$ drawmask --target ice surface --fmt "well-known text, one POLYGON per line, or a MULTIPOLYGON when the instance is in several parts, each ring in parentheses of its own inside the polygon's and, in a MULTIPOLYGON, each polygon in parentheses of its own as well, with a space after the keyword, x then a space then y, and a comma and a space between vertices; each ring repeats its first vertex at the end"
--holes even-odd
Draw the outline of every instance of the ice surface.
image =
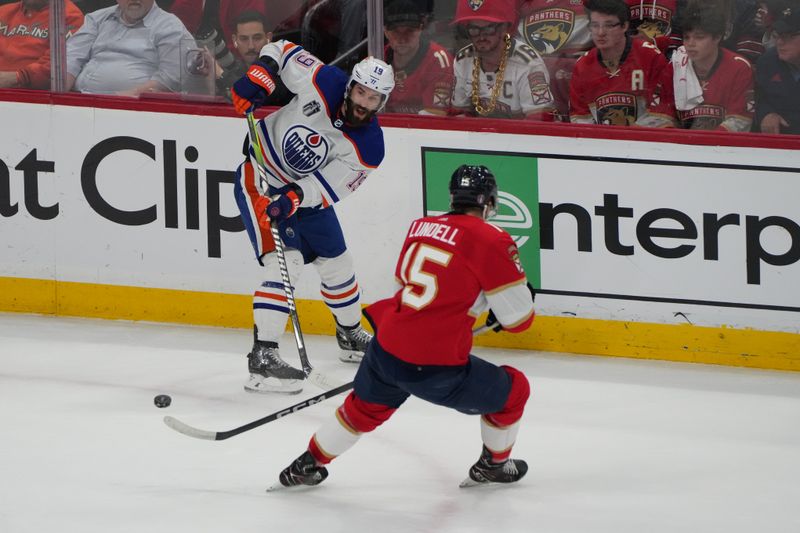
MULTIPOLYGON (((329 479, 318 488, 266 494, 281 469, 303 451, 312 432, 338 406, 341 396, 223 442, 197 441, 169 430, 160 419, 168 413, 203 429, 226 431, 319 393, 310 383, 299 396, 251 395, 242 391, 251 334, 241 330, 0 314, 0 532, 4 533, 391 532, 559 532, 725 532, 800 532, 800 374, 708 366, 514 351, 476 350, 476 354, 523 369, 533 383, 533 392, 513 455, 527 460, 532 470, 516 486, 461 489, 457 486, 481 451, 478 420, 412 398, 392 419, 331 465, 329 479), (152 398, 159 393, 171 394, 173 401, 168 409, 156 409, 152 398)), ((307 337, 311 362, 336 379, 349 380, 356 367, 338 362, 334 337, 307 337)), ((281 342, 285 360, 297 362, 293 338, 287 334, 281 342)))

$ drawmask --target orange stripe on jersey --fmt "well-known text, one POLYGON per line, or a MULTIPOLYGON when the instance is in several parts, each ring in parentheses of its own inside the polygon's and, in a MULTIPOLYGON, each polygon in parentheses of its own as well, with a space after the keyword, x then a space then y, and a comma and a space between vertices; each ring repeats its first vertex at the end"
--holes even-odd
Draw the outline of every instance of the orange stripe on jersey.
POLYGON ((256 291, 254 294, 255 297, 259 297, 276 300, 284 302, 288 301, 285 295, 281 295, 256 291))
POLYGON ((285 45, 284 46, 283 51, 284 55, 286 53, 293 48, 298 46, 297 44, 290 42, 287 41, 285 45))
POLYGON ((352 289, 344 293, 338 295, 334 295, 321 290, 320 292, 324 298, 335 300, 338 299, 343 299, 348 297, 358 291, 358 285, 356 284, 352 289))
MULTIPOLYGON (((256 217, 259 217, 254 208, 255 202, 261 195, 255 184, 255 172, 252 165, 249 161, 244 164, 245 181, 244 179, 245 190, 250 204, 254 211, 256 217)), ((254 225, 255 230, 259 232, 263 248, 264 253, 274 250, 274 243, 270 230, 263 228, 256 219, 254 225)))

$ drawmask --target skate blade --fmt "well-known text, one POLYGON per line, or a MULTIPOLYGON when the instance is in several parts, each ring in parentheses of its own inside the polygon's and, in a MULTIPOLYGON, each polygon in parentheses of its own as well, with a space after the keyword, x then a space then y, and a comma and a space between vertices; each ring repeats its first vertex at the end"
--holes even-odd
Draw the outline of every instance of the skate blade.
POLYGON ((459 488, 468 488, 478 486, 487 485, 490 483, 484 482, 480 482, 476 481, 469 477, 468 477, 462 481, 459 485, 459 488))
POLYGON ((303 485, 303 484, 288 487, 283 485, 279 482, 276 483, 268 487, 265 491, 266 493, 281 492, 298 492, 302 491, 316 488, 316 486, 303 485))
POLYGON ((295 390, 275 389, 273 390, 264 388, 260 388, 256 389, 245 386, 242 388, 247 392, 253 394, 272 394, 274 393, 288 395, 296 395, 301 393, 303 389, 295 390))
POLYGON ((341 350, 339 356, 339 360, 346 363, 350 363, 359 364, 363 358, 363 354, 357 351, 341 350))

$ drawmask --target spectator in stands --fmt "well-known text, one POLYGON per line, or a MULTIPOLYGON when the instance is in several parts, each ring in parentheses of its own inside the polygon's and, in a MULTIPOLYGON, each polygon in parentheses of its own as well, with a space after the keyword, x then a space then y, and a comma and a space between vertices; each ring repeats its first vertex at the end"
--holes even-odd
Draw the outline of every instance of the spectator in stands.
POLYGON ((180 87, 181 77, 181 41, 193 42, 192 36, 177 17, 160 9, 152 0, 117 0, 118 5, 99 10, 86 15, 84 26, 67 42, 67 88, 89 93, 114 94, 137 96, 144 92, 178 91, 180 87))
MULTIPOLYGON (((272 32, 266 31, 266 25, 263 15, 256 11, 244 11, 238 15, 232 36, 234 47, 242 60, 236 59, 233 66, 226 69, 217 66, 217 93, 231 101, 230 89, 233 83, 246 72, 248 66, 258 59, 262 48, 272 40, 272 32)), ((264 100, 263 106, 283 106, 293 98, 294 94, 287 89, 282 80, 279 77, 276 81, 276 89, 264 100)))
POLYGON ((763 29, 758 27, 757 20, 758 20, 759 4, 756 0, 707 0, 712 5, 717 5, 727 18, 727 30, 722 42, 722 46, 744 57, 754 64, 765 50, 762 41, 764 33, 763 29))
POLYGON ((251 65, 258 57, 263 46, 270 42, 272 38, 272 32, 267 31, 263 15, 256 11, 246 11, 239 14, 235 22, 235 28, 232 34, 232 40, 233 46, 239 56, 244 60, 247 65, 251 65))
POLYGON ((589 16, 589 25, 595 47, 578 61, 573 72, 570 90, 570 121, 576 123, 656 127, 670 127, 675 125, 675 116, 671 65, 654 44, 628 35, 629 21, 629 10, 624 0, 586 0, 584 4, 589 16))
POLYGON ((201 41, 208 38, 212 31, 219 33, 230 52, 235 52, 233 36, 236 29, 238 16, 247 11, 255 11, 266 17, 266 6, 264 0, 174 0, 169 8, 170 12, 176 15, 196 38, 201 41))
POLYGON ((765 53, 759 60, 756 70, 756 124, 761 132, 774 134, 781 133, 800 134, 800 7, 796 1, 774 14, 773 29, 776 35, 776 46, 765 53))
POLYGON ((392 0, 384 6, 384 32, 387 42, 384 59, 394 68, 395 87, 386 107, 387 112, 445 115, 449 111, 453 84, 453 56, 436 42, 430 41, 421 35, 427 18, 422 12, 422 6, 412 0, 392 0))
POLYGON ((459 24, 469 37, 472 43, 458 52, 455 62, 455 81, 452 105, 455 113, 498 118, 521 118, 552 121, 556 112, 554 99, 549 84, 549 75, 542 59, 535 50, 509 33, 516 22, 516 11, 514 2, 510 0, 485 0, 481 3, 468 0, 458 0, 454 23, 459 24))
POLYGON ((743 57, 719 46, 726 30, 726 17, 719 9, 703 0, 693 0, 680 16, 684 45, 673 54, 674 89, 680 127, 692 129, 717 129, 729 131, 750 131, 754 107, 753 98, 753 78, 751 64, 743 57))
MULTIPOLYGON (((45 89, 50 87, 49 0, 22 0, 0 6, 0 88, 22 88, 45 89)), ((83 24, 84 14, 69 0, 64 0, 67 28, 67 38, 83 24)))
POLYGON ((551 89, 554 96, 558 120, 569 122, 569 84, 575 64, 580 57, 593 46, 588 26, 588 16, 583 8, 582 2, 571 0, 524 0, 520 7, 520 17, 518 32, 524 42, 537 51, 542 57, 549 71, 551 89))
POLYGON ((630 30, 635 36, 655 44, 668 58, 672 53, 682 43, 680 33, 674 30, 673 24, 680 11, 682 2, 678 0, 626 0, 630 14, 630 30))

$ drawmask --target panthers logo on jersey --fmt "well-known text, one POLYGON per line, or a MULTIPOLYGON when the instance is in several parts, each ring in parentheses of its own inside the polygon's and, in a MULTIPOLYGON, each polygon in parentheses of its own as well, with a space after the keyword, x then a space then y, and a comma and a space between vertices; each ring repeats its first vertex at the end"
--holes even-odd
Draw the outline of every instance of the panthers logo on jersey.
POLYGON ((636 122, 637 116, 636 96, 625 93, 610 93, 597 98, 596 103, 596 120, 598 124, 630 126, 636 122))
POLYGON ((545 55, 552 54, 562 48, 569 39, 574 29, 575 16, 573 12, 565 9, 550 9, 532 13, 523 20, 523 32, 526 42, 539 53, 545 55))
POLYGON ((672 11, 666 8, 657 6, 649 6, 645 5, 643 10, 641 6, 630 6, 630 18, 635 28, 650 39, 665 36, 670 34, 673 15, 672 11))
POLYGON ((318 169, 326 160, 329 149, 328 143, 323 135, 303 125, 297 125, 288 129, 283 139, 282 146, 286 164, 295 172, 301 174, 308 174, 318 169))

